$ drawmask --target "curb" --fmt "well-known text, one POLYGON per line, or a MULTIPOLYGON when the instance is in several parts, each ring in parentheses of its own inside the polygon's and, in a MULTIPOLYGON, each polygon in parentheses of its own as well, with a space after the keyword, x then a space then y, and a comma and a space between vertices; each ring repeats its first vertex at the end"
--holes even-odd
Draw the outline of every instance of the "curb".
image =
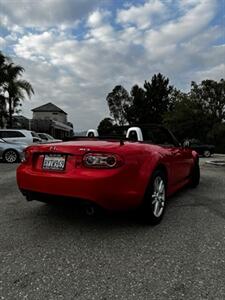
POLYGON ((210 164, 218 166, 225 166, 225 160, 216 160, 214 161, 206 161, 207 164, 210 164))

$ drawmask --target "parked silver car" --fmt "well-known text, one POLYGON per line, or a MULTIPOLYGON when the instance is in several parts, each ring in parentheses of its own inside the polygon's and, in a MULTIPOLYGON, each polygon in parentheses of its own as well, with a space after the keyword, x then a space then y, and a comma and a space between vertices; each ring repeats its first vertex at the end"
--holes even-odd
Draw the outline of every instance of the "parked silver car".
POLYGON ((3 139, 0 138, 0 160, 2 160, 8 163, 13 163, 21 161, 23 158, 23 150, 28 146, 25 144, 8 142, 3 139))
POLYGON ((60 139, 56 139, 50 135, 45 133, 37 133, 37 136, 42 140, 42 144, 43 142, 47 143, 46 142, 48 143, 61 142, 63 141, 60 139))
POLYGON ((13 143, 17 143, 30 145, 34 143, 38 143, 42 141, 35 132, 27 130, 17 129, 0 129, 0 138, 4 139, 6 142, 13 143))

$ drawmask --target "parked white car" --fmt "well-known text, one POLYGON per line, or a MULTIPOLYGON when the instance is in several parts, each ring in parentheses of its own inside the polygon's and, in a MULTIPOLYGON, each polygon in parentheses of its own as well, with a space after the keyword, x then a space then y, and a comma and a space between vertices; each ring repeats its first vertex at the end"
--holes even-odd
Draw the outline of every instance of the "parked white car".
POLYGON ((4 139, 6 142, 13 143, 19 143, 28 145, 32 145, 30 144, 41 142, 41 140, 35 132, 27 130, 13 129, 0 129, 0 138, 4 139))
POLYGON ((14 143, 10 142, 12 143, 7 142, 4 140, 0 138, 0 160, 2 160, 5 162, 9 163, 13 163, 18 162, 22 160, 24 156, 24 150, 27 146, 26 144, 14 143))
POLYGON ((60 142, 63 140, 57 139, 56 139, 50 135, 45 133, 37 133, 38 137, 41 138, 42 142, 51 142, 49 143, 54 142, 60 142))

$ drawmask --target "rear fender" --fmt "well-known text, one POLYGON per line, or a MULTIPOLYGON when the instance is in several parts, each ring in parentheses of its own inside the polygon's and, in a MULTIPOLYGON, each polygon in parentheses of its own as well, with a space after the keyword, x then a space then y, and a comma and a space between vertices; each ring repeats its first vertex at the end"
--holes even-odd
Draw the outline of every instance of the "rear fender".
POLYGON ((191 176, 194 169, 197 163, 198 166, 199 164, 199 155, 196 151, 192 151, 192 156, 193 160, 192 165, 190 171, 190 176, 191 176))
POLYGON ((169 181, 169 175, 170 177, 169 171, 166 165, 163 161, 162 157, 157 153, 152 155, 147 159, 145 158, 141 166, 140 171, 140 180, 141 186, 143 193, 143 197, 151 179, 152 175, 155 170, 161 168, 159 169, 163 169, 163 171, 165 171, 167 182, 169 181))
POLYGON ((194 164, 199 163, 199 156, 197 152, 196 151, 192 151, 192 156, 194 160, 194 164))

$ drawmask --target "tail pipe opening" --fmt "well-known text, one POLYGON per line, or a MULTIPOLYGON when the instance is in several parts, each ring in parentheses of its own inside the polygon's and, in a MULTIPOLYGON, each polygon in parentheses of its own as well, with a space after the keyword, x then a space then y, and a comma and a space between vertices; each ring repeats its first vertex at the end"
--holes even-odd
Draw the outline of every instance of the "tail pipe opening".
POLYGON ((85 212, 88 216, 92 216, 96 214, 96 208, 92 205, 87 205, 85 208, 85 212))

